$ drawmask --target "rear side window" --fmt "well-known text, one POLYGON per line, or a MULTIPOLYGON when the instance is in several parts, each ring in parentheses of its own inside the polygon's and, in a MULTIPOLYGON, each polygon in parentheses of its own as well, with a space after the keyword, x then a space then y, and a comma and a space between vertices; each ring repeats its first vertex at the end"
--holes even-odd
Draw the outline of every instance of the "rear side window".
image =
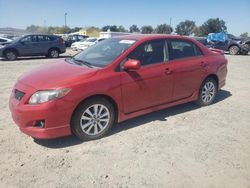
POLYGON ((202 54, 201 50, 193 43, 188 41, 177 39, 179 40, 169 40, 168 44, 169 54, 169 59, 171 60, 185 58, 199 56, 203 55, 202 54))
POLYGON ((153 41, 147 42, 142 44, 129 54, 128 58, 131 59, 135 59, 140 61, 142 66, 144 65, 148 65, 163 62, 165 62, 167 59, 165 44, 165 40, 155 40, 157 41, 153 41))
POLYGON ((37 39, 38 39, 39 42, 46 42, 51 41, 51 38, 48 36, 38 35, 37 39))

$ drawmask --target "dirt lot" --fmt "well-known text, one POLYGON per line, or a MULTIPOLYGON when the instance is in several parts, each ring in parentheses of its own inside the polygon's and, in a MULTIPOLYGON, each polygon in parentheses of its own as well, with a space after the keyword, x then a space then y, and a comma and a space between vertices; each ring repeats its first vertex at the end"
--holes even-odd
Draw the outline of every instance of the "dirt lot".
POLYGON ((191 103, 182 105, 136 118, 117 125, 113 129, 110 135, 102 139, 89 142, 81 142, 74 137, 70 137, 47 141, 36 141, 20 132, 18 128, 12 121, 8 107, 8 98, 15 81, 20 75, 44 64, 49 64, 55 60, 40 58, 27 58, 12 62, 0 60, 0 187, 106 187, 218 187, 245 188, 250 187, 250 102, 250 56, 227 56, 229 63, 229 72, 226 87, 219 93, 216 103, 208 107, 200 108, 191 103))

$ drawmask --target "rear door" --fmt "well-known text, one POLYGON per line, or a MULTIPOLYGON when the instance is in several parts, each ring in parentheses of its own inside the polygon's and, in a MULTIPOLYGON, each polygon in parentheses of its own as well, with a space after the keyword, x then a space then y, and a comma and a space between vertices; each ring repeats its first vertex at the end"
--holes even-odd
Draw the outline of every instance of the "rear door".
POLYGON ((48 54, 49 49, 52 47, 54 47, 53 45, 54 43, 51 38, 50 36, 44 35, 39 35, 37 36, 38 42, 39 53, 42 55, 47 54, 48 54))
POLYGON ((200 85, 206 74, 206 68, 207 64, 206 60, 198 46, 197 46, 192 42, 187 40, 181 39, 168 39, 169 58, 170 58, 169 64, 172 64, 173 68, 172 66, 174 77, 173 97, 173 101, 174 101, 186 98, 191 96, 195 91, 199 90, 200 85))
POLYGON ((135 59, 141 61, 141 69, 134 71, 121 71, 121 79, 122 95, 125 113, 130 113, 169 102, 172 100, 173 82, 173 76, 168 63, 168 57, 166 48, 166 44, 165 40, 155 40, 143 43, 128 55, 127 59, 135 59))

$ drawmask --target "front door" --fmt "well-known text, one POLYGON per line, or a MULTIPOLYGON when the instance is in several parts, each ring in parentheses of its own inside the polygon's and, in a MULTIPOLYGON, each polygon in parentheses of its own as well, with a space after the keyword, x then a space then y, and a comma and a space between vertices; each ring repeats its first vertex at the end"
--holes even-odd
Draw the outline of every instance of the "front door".
POLYGON ((165 43, 166 44, 165 40, 155 40, 148 42, 144 43, 138 47, 132 52, 128 55, 127 59, 135 59, 140 61, 142 66, 139 70, 133 71, 125 71, 121 72, 122 98, 123 98, 124 110, 125 113, 130 113, 159 105, 165 103, 170 102, 172 98, 173 86, 173 77, 170 64, 168 64, 168 57, 165 43))

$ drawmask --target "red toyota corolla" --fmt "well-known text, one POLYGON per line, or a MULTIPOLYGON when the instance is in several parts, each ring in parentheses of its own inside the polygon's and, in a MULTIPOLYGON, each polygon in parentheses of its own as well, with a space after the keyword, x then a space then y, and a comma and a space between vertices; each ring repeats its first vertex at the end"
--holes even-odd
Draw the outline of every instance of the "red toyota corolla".
POLYGON ((22 132, 35 138, 46 139, 69 135, 73 133, 81 139, 88 140, 100 138, 108 132, 114 123, 123 121, 130 118, 190 101, 195 101, 202 106, 211 104, 214 100, 218 90, 224 85, 227 73, 227 61, 220 50, 210 50, 197 41, 186 37, 165 35, 129 35, 105 40, 70 58, 59 61, 48 66, 43 67, 21 77, 15 85, 10 98, 10 109, 14 120, 22 132))

